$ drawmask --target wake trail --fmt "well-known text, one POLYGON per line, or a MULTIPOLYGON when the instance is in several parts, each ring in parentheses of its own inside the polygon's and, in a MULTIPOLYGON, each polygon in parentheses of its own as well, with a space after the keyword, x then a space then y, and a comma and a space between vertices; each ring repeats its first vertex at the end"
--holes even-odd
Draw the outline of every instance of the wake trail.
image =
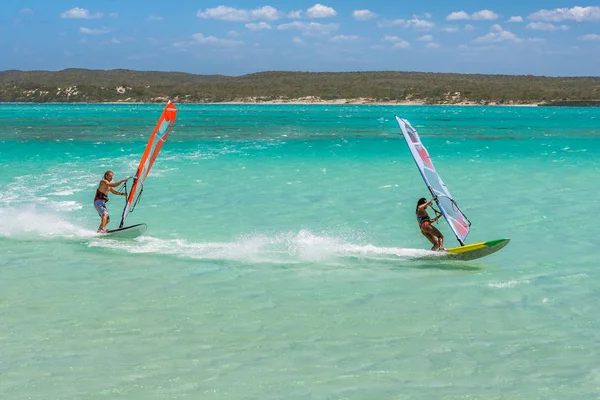
POLYGON ((183 238, 175 239, 165 239, 146 235, 133 239, 114 239, 97 233, 95 228, 83 228, 78 223, 72 222, 62 213, 33 206, 0 208, 0 238, 15 240, 42 241, 54 240, 63 241, 77 240, 92 248, 102 248, 120 251, 130 254, 147 254, 166 255, 199 260, 222 260, 258 264, 283 264, 316 263, 331 265, 342 265, 351 262, 400 262, 432 254, 428 250, 394 247, 384 247, 366 243, 353 243, 340 235, 316 234, 308 230, 282 232, 271 234, 255 234, 241 235, 232 241, 215 242, 194 241, 183 238))
POLYGON ((272 235, 257 234, 240 236, 237 240, 230 242, 196 242, 183 239, 162 239, 149 236, 143 236, 131 241, 98 239, 90 241, 90 247, 99 247, 119 250, 134 254, 153 254, 172 255, 186 258, 202 260, 226 260, 253 263, 266 263, 289 264, 311 262, 315 263, 334 264, 345 263, 349 260, 362 261, 401 261, 423 256, 432 253, 427 250, 393 247, 380 247, 370 244, 359 244, 347 243, 341 237, 316 235, 306 229, 298 232, 285 232, 272 235))

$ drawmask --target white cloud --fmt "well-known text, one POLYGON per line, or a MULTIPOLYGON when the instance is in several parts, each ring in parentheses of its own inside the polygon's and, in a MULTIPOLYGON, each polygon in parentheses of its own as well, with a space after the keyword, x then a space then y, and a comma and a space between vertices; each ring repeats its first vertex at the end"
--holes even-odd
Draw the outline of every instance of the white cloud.
POLYGON ((218 47, 231 47, 238 46, 243 44, 243 42, 235 40, 218 38, 213 36, 204 36, 201 32, 196 34, 192 35, 192 41, 176 42, 172 45, 175 47, 182 48, 186 48, 195 45, 206 45, 218 47))
POLYGON ((446 20, 468 20, 471 18, 469 14, 464 11, 460 11, 456 12, 453 12, 446 17, 446 20))
POLYGON ((80 33, 90 35, 100 35, 109 33, 110 31, 108 28, 104 27, 100 29, 92 29, 84 27, 80 27, 79 30, 80 33))
POLYGON ((435 24, 429 21, 424 20, 422 19, 414 18, 409 20, 402 19, 390 20, 384 21, 378 24, 379 27, 383 27, 398 26, 405 28, 411 28, 415 30, 429 30, 433 28, 435 24))
POLYGON ((555 22, 568 21, 587 22, 600 21, 600 6, 593 6, 583 7, 577 6, 572 8, 559 8, 552 10, 546 10, 544 9, 534 13, 530 14, 527 18, 531 20, 555 22))
POLYGON ((24 8, 19 11, 20 14, 33 14, 33 10, 29 8, 24 8))
POLYGON ((476 43, 497 42, 502 42, 507 41, 514 42, 518 42, 521 40, 515 36, 512 32, 506 31, 502 31, 498 32, 492 32, 486 35, 475 40, 476 43))
POLYGON ((432 18, 432 14, 430 13, 426 13, 424 14, 425 18, 430 19, 432 18))
POLYGON ((199 44, 203 44, 219 46, 237 46, 243 44, 243 42, 235 40, 227 39, 223 39, 212 36, 205 36, 200 33, 192 35, 195 42, 199 44))
MULTIPOLYGON (((312 18, 326 18, 336 16, 337 12, 333 8, 319 4, 317 4, 312 7, 307 9, 306 11, 300 10, 289 12, 286 16, 291 19, 312 18)), ((361 11, 369 11, 367 10, 358 10, 361 11)))
POLYGON ((440 46, 439 44, 435 43, 431 42, 433 43, 429 43, 424 47, 429 48, 439 48, 440 46))
POLYGON ((402 40, 393 45, 393 48, 407 49, 411 47, 409 42, 402 40))
POLYGON ((425 35, 423 36, 422 36, 417 39, 418 41, 422 41, 429 42, 433 40, 433 36, 431 35, 425 35))
POLYGON ((113 37, 110 41, 110 43, 115 44, 120 44, 121 42, 117 39, 113 37))
POLYGON ((355 10, 352 15, 354 19, 362 21, 367 20, 378 17, 376 16, 378 15, 372 12, 367 9, 364 9, 360 10, 355 10))
POLYGON ((464 27, 465 31, 470 32, 470 31, 474 31, 476 28, 476 27, 470 24, 466 24, 464 27))
POLYGON ((453 33, 459 31, 459 27, 455 25, 450 25, 442 28, 442 30, 446 32, 453 33))
POLYGON ((293 22, 279 25, 276 30, 297 30, 302 31, 304 35, 328 34, 339 29, 339 24, 331 23, 327 24, 323 24, 314 22, 309 22, 295 21, 293 22))
POLYGON ((578 39, 582 41, 600 41, 600 35, 596 34, 585 34, 587 35, 580 36, 578 39))
POLYGON ((118 13, 116 12, 111 12, 109 15, 109 17, 114 18, 118 17, 118 13))
POLYGON ((397 42, 403 40, 396 36, 387 35, 381 38, 383 39, 380 40, 387 42, 397 42))
POLYGON ((71 9, 60 14, 61 18, 70 19, 92 19, 101 18, 104 14, 99 12, 92 14, 86 9, 76 7, 71 9))
POLYGON ((485 51, 494 50, 498 49, 498 46, 494 45, 480 46, 476 46, 460 45, 456 48, 464 53, 461 54, 466 55, 476 55, 481 51, 485 51))
POLYGON ((353 42, 359 40, 359 37, 356 35, 335 35, 331 40, 335 42, 353 42))
POLYGON ((381 41, 386 42, 393 43, 393 48, 404 48, 402 49, 410 48, 410 44, 406 41, 396 36, 389 35, 385 35, 387 36, 382 37, 381 41))
POLYGON ((317 4, 312 7, 308 9, 305 14, 308 18, 326 18, 336 16, 337 12, 333 8, 319 4, 317 4))
POLYGON ((499 15, 489 10, 482 10, 472 14, 471 17, 474 20, 494 20, 498 19, 499 15))
POLYGON ((478 43, 488 43, 511 42, 517 43, 528 42, 544 42, 546 39, 538 38, 527 38, 523 39, 519 38, 513 33, 509 31, 505 30, 498 24, 495 24, 490 27, 490 33, 484 36, 476 38, 473 42, 478 43))
POLYGON ((177 42, 173 43, 173 46, 180 49, 185 49, 195 44, 193 41, 184 41, 180 42, 177 42))
POLYGON ((302 39, 298 37, 294 37, 292 40, 292 42, 296 45, 302 46, 306 45, 306 42, 302 39))
POLYGON ((527 23, 526 28, 529 29, 550 32, 560 30, 565 31, 569 29, 570 28, 566 25, 562 25, 558 26, 551 23, 543 22, 532 22, 528 24, 527 23))
POLYGON ((254 20, 262 20, 273 21, 282 17, 282 13, 270 6, 266 6, 252 10, 238 9, 222 5, 215 8, 208 8, 204 11, 199 10, 197 13, 197 18, 214 19, 233 22, 242 22, 254 20))
POLYGON ((268 30, 272 29, 271 25, 265 22, 260 22, 258 23, 251 23, 245 24, 246 28, 252 31, 268 30))
POLYGON ((511 32, 504 30, 500 25, 496 24, 490 28, 490 33, 483 36, 479 37, 474 40, 475 43, 488 43, 511 42, 520 42, 521 40, 516 35, 511 32))
POLYGON ((164 17, 160 16, 156 16, 152 15, 148 17, 148 20, 153 21, 160 21, 164 20, 164 17))
POLYGON ((420 19, 414 19, 407 21, 407 25, 406 27, 412 28, 418 30, 428 30, 434 27, 434 23, 420 19))
POLYGON ((520 16, 511 16, 509 20, 506 22, 513 23, 522 23, 524 21, 522 17, 520 16))
POLYGON ((260 20, 273 21, 277 20, 281 18, 283 14, 279 11, 273 7, 269 6, 265 6, 252 11, 251 10, 251 15, 252 19, 260 20))
POLYGON ((494 20, 498 18, 498 14, 486 9, 481 11, 475 12, 470 15, 464 11, 453 12, 446 17, 447 20, 494 20))
POLYGON ((237 37, 241 35, 240 33, 234 30, 229 30, 231 31, 228 31, 227 35, 231 37, 237 37))

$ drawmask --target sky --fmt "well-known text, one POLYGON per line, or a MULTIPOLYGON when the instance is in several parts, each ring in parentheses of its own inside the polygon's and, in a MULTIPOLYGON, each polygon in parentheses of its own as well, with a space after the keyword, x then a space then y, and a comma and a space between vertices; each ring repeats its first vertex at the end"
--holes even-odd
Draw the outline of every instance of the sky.
POLYGON ((411 2, 399 0, 324 0, 320 2, 301 0, 199 0, 195 1, 117 0, 13 0, 3 5, 0 17, 0 70, 59 70, 67 68, 152 70, 231 75, 235 76, 264 71, 300 71, 323 72, 359 71, 404 71, 561 76, 600 76, 600 4, 554 0, 506 0, 499 2, 468 0, 424 0, 411 2))

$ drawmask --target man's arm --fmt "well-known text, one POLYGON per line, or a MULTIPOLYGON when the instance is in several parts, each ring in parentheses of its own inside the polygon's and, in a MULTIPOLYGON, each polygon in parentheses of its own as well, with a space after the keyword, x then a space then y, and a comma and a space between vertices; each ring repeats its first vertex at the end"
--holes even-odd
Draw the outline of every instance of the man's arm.
POLYGON ((128 181, 126 180, 128 179, 122 179, 122 180, 115 182, 109 182, 105 180, 103 180, 106 185, 110 188, 113 188, 118 186, 124 182, 128 181))
POLYGON ((118 195, 120 195, 124 196, 127 194, 123 192, 120 192, 111 187, 110 189, 109 189, 111 193, 118 195))

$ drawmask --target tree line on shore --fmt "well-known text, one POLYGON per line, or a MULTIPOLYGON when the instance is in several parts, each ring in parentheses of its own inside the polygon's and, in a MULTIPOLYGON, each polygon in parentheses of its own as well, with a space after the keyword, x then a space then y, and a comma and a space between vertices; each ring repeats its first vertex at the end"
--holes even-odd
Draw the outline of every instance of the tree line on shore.
POLYGON ((384 71, 380 72, 297 72, 270 71, 238 76, 210 75, 199 75, 177 72, 113 70, 67 69, 59 71, 0 71, 0 102, 163 102, 167 99, 174 99, 181 103, 197 103, 287 101, 302 99, 313 99, 326 101, 362 99, 366 102, 422 102, 426 104, 460 104, 464 103, 497 104, 600 105, 600 77, 559 77, 407 72, 384 71))

